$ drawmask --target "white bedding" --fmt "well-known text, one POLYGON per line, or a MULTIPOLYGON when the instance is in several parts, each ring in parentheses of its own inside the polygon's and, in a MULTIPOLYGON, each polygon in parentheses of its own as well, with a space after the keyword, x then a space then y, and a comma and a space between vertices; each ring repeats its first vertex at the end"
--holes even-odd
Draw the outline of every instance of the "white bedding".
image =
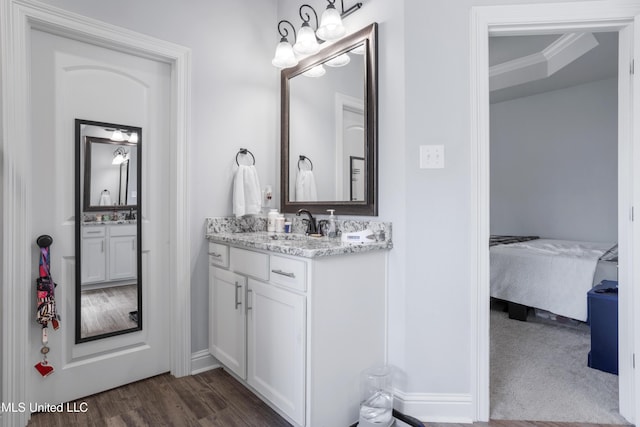
POLYGON ((549 311, 567 317, 583 321, 587 320, 587 292, 591 289, 598 260, 613 244, 543 239, 538 239, 520 243, 492 246, 490 250, 491 296, 497 298, 549 311))

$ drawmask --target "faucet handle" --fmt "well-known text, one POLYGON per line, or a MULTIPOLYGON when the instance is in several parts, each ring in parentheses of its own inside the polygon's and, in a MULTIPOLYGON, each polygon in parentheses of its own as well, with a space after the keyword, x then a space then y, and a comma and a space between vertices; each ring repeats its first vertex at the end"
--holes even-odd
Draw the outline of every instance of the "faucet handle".
POLYGON ((329 224, 328 220, 321 220, 319 221, 318 222, 317 229, 320 234, 324 236, 328 235, 328 228, 329 224))

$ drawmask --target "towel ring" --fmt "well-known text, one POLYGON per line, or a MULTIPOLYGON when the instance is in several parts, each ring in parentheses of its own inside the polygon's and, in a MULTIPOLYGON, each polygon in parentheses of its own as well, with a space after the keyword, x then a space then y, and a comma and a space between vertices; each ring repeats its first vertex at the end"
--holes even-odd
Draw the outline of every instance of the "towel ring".
POLYGON ((307 156, 301 155, 299 157, 298 166, 298 170, 300 170, 300 162, 302 162, 306 160, 309 162, 310 166, 310 170, 313 170, 313 164, 311 160, 307 156))
POLYGON ((247 154, 251 155, 251 156, 253 160, 253 165, 255 165, 255 158, 254 156, 248 149, 244 148, 240 148, 239 152, 236 155, 236 163, 239 167, 238 156, 241 154, 245 155, 247 154))

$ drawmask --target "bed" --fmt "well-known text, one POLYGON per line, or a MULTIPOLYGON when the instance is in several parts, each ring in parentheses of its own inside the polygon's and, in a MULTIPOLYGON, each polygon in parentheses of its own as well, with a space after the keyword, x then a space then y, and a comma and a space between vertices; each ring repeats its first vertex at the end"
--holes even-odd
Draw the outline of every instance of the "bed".
POLYGON ((602 280, 617 280, 617 244, 584 242, 538 238, 537 236, 491 236, 490 247, 491 297, 508 302, 544 310, 555 314, 582 321, 587 321, 587 292, 602 280))

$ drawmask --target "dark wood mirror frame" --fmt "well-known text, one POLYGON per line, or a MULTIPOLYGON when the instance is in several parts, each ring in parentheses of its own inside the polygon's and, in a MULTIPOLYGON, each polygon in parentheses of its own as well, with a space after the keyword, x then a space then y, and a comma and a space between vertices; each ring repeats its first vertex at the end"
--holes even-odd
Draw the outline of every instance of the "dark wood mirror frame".
POLYGON ((348 215, 363 215, 378 216, 377 192, 378 170, 377 142, 378 136, 377 109, 377 23, 373 23, 357 32, 341 39, 329 46, 322 49, 316 54, 301 60, 297 66, 281 70, 281 193, 281 210, 286 213, 293 213, 303 208, 313 213, 325 214, 327 209, 335 209, 337 214, 348 215), (290 92, 290 79, 330 59, 342 54, 363 43, 365 47, 365 89, 366 141, 365 154, 366 162, 365 201, 338 201, 298 202, 290 200, 289 184, 290 180, 289 172, 290 152, 289 148, 290 92))
MULTIPOLYGON (((143 326, 142 281, 142 230, 141 209, 142 180, 141 176, 142 164, 142 128, 138 127, 78 119, 75 119, 75 244, 75 273, 76 277, 75 290, 75 344, 81 343, 142 330, 143 326), (123 129, 129 129, 138 133, 137 151, 137 203, 134 205, 120 206, 124 210, 131 208, 137 212, 136 229, 136 236, 137 242, 136 246, 137 280, 137 305, 138 309, 137 326, 132 328, 123 329, 112 332, 82 337, 81 329, 82 255, 82 225, 84 202, 84 194, 81 181, 84 177, 82 171, 82 162, 85 160, 82 155, 82 146, 87 143, 87 138, 82 137, 82 125, 87 125, 108 128, 117 127, 123 129)), ((101 211, 114 211, 114 206, 105 206, 101 211)), ((115 207, 117 211, 120 207, 115 207)))

